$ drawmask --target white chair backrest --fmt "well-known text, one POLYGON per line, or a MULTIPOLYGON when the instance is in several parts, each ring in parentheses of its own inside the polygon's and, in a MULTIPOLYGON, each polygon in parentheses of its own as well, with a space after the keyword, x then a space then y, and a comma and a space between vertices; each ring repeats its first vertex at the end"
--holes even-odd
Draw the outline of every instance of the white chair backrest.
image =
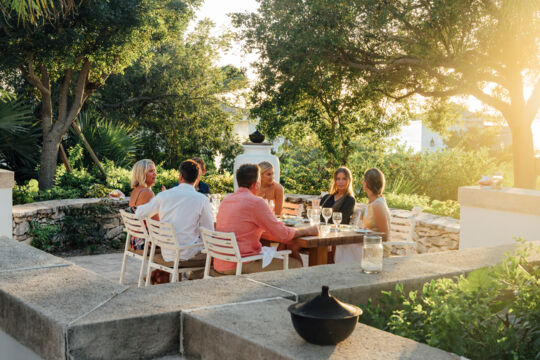
POLYGON ((127 234, 134 237, 144 239, 149 239, 150 237, 146 227, 144 221, 139 219, 133 214, 127 212, 121 209, 120 212, 125 228, 127 234))
POLYGON ((241 261, 241 256, 236 239, 235 234, 231 233, 212 231, 203 227, 200 227, 201 236, 207 252, 211 257, 220 259, 225 261, 236 262, 241 261))
POLYGON ((173 225, 169 223, 165 223, 148 218, 146 221, 148 227, 148 231, 150 235, 152 241, 159 247, 171 250, 176 250, 179 246, 177 241, 176 236, 173 225))

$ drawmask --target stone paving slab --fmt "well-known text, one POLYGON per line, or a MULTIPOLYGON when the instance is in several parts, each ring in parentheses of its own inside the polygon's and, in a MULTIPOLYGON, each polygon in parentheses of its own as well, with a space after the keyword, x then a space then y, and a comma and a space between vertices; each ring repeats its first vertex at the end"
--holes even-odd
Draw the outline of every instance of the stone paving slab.
MULTIPOLYGON (((123 256, 123 252, 117 252, 119 253, 114 253, 95 255, 68 257, 65 259, 71 262, 90 271, 92 271, 102 276, 112 282, 119 282, 120 273, 123 256)), ((128 257, 126 265, 126 270, 123 284, 131 287, 137 287, 139 274, 141 263, 139 259, 128 257)))
POLYGON ((22 270, 30 268, 35 268, 48 266, 65 265, 69 265, 69 262, 44 252, 31 246, 19 242, 10 238, 4 237, 0 237, 0 276, 2 276, 5 272, 10 271, 22 270))
POLYGON ((76 266, 70 266, 6 272, 0 274, 0 327, 11 336, 37 353, 45 359, 58 359, 64 357, 65 349, 64 333, 67 326, 72 322, 127 288, 116 284, 111 283, 100 276, 76 266))
POLYGON ((459 359, 459 356, 358 323, 351 337, 334 346, 319 346, 305 342, 294 330, 287 307, 295 302, 284 299, 275 300, 194 311, 183 315, 183 325, 184 353, 188 356, 209 360, 236 359, 240 360, 265 359, 365 359, 376 360, 407 359, 430 360, 459 359))
POLYGON ((279 297, 291 295, 286 292, 245 279, 232 276, 212 279, 188 281, 172 284, 165 284, 143 288, 131 288, 73 324, 68 331, 68 345, 70 358, 105 358, 114 352, 116 359, 148 358, 152 356, 178 353, 180 346, 180 313, 190 309, 279 297))

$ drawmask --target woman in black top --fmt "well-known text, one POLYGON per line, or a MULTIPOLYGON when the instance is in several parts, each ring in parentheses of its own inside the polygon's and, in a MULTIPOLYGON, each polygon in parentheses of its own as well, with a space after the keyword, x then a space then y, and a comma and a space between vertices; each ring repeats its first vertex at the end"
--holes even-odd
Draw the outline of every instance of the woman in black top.
MULTIPOLYGON (((355 203, 352 184, 352 175, 350 170, 345 167, 340 167, 335 171, 331 185, 330 193, 324 196, 321 200, 321 207, 331 207, 334 212, 342 212, 342 224, 349 224, 352 215, 354 211, 355 203)), ((331 218, 329 222, 333 222, 331 218)))

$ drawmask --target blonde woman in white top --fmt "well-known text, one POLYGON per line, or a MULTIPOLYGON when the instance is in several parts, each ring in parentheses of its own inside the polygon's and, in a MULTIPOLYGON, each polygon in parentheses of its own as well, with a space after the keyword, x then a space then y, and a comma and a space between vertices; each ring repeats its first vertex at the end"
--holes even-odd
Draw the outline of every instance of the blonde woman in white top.
POLYGON ((383 173, 377 168, 371 168, 366 171, 362 182, 364 191, 365 191, 368 197, 368 201, 367 212, 364 217, 363 221, 366 228, 378 232, 384 233, 383 240, 387 242, 390 229, 390 213, 383 195, 382 196, 385 186, 385 178, 383 173))

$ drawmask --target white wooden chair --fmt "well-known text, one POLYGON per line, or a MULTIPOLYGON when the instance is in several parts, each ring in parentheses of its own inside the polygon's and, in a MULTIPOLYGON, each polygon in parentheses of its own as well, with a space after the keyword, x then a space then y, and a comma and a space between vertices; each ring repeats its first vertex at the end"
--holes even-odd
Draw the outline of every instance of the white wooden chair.
POLYGON ((173 225, 147 218, 146 221, 151 239, 151 244, 150 255, 148 261, 146 280, 145 286, 149 286, 152 269, 159 269, 172 275, 171 282, 177 282, 179 279, 179 274, 197 270, 202 270, 204 267, 182 267, 180 259, 180 251, 190 248, 198 247, 202 247, 203 243, 200 242, 192 245, 184 246, 179 246, 177 240, 173 225), (155 254, 156 246, 160 247, 162 251, 167 250, 175 251, 176 255, 173 264, 170 264, 162 259, 156 259, 155 254))
POLYGON ((123 284, 124 280, 127 258, 130 257, 141 261, 141 265, 138 282, 138 287, 142 287, 144 273, 148 252, 150 237, 146 228, 144 221, 137 219, 135 215, 122 210, 120 210, 121 217, 125 227, 125 232, 127 233, 120 277, 119 284, 123 284), (130 242, 131 236, 145 240, 145 245, 142 253, 131 250, 130 242))
MULTIPOLYGON (((211 259, 216 258, 222 260, 236 263, 236 275, 241 275, 243 263, 262 259, 263 258, 262 254, 246 257, 242 257, 234 233, 219 232, 200 227, 200 231, 207 255, 204 273, 204 278, 210 278, 210 273, 211 259)), ((290 250, 282 250, 276 252, 276 255, 283 258, 283 269, 288 270, 288 263, 290 250)))
POLYGON ((412 209, 412 213, 409 218, 410 222, 410 228, 408 236, 406 241, 390 241, 382 243, 389 246, 405 246, 405 256, 408 256, 409 252, 409 247, 411 246, 416 249, 416 242, 414 241, 414 237, 416 222, 416 217, 422 213, 422 208, 416 206, 412 209))

